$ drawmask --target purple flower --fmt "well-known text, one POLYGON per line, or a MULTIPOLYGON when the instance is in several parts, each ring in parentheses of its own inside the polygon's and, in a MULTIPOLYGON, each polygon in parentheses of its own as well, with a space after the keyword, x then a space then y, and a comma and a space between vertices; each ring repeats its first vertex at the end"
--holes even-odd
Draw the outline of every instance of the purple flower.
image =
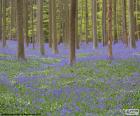
POLYGON ((58 89, 57 91, 57 89, 53 90, 52 93, 53 95, 59 97, 63 92, 62 88, 58 89))
POLYGON ((101 103, 99 104, 98 104, 97 108, 102 109, 103 109, 107 106, 103 103, 104 104, 101 103))
POLYGON ((15 87, 14 86, 8 78, 8 77, 6 73, 1 73, 0 76, 0 85, 4 86, 5 87, 9 90, 15 92, 15 87))
POLYGON ((101 98, 103 97, 99 98, 96 100, 100 103, 103 103, 105 100, 105 98, 101 98))

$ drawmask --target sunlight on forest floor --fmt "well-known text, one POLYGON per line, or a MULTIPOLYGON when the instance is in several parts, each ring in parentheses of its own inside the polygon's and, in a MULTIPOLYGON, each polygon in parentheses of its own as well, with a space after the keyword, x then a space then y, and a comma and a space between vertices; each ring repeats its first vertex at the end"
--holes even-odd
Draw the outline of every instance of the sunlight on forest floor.
POLYGON ((134 50, 126 49, 121 49, 123 45, 119 44, 114 46, 114 59, 111 64, 107 59, 106 54, 104 48, 95 50, 92 53, 91 45, 85 49, 83 44, 82 50, 77 50, 77 59, 78 63, 73 66, 69 66, 67 62, 67 51, 63 50, 63 46, 60 46, 61 51, 60 55, 54 55, 48 52, 47 57, 43 57, 39 56, 38 52, 28 49, 27 48, 27 54, 28 58, 26 62, 19 63, 14 55, 13 56, 15 46, 11 49, 13 52, 1 50, 3 48, 0 48, 0 94, 0 113, 23 113, 47 115, 62 116, 66 114, 72 116, 79 115, 77 116, 94 115, 118 115, 122 116, 121 110, 131 108, 140 108, 140 103, 139 105, 140 97, 140 55, 134 55, 140 52, 140 47, 134 50))

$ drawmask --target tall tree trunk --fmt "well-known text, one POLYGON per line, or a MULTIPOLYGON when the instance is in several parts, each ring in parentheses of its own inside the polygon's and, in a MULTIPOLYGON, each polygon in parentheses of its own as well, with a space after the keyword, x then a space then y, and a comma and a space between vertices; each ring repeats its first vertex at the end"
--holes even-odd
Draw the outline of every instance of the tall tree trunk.
POLYGON ((7 1, 5 0, 3 0, 3 33, 2 37, 3 35, 2 40, 2 46, 5 47, 6 47, 6 5, 7 1))
POLYGON ((116 18, 117 8, 116 10, 117 6, 117 0, 113 0, 114 4, 114 43, 117 43, 118 42, 117 33, 117 16, 116 18))
POLYGON ((126 0, 122 0, 122 29, 123 39, 126 45, 126 47, 128 47, 128 43, 127 32, 126 17, 126 0))
POLYGON ((97 7, 97 3, 96 0, 92 0, 92 13, 93 19, 92 17, 93 27, 93 44, 94 44, 93 48, 98 48, 98 44, 97 33, 97 24, 96 26, 97 23, 97 19, 96 21, 97 14, 96 16, 97 12, 97 8, 95 7, 97 7))
POLYGON ((0 0, 0 40, 2 40, 2 0, 0 0))
POLYGON ((51 27, 52 31, 52 49, 54 54, 57 54, 58 53, 57 42, 57 32, 56 28, 57 30, 56 25, 56 0, 51 0, 52 2, 52 8, 51 6, 52 10, 52 29, 51 27))
POLYGON ((17 4, 17 30, 18 44, 18 53, 17 53, 19 61, 20 60, 25 60, 24 45, 23 30, 23 0, 17 0, 16 4, 17 2, 16 6, 17 4))
POLYGON ((106 28, 106 5, 107 7, 106 2, 107 4, 106 0, 103 0, 102 6, 103 10, 102 14, 103 12, 102 17, 102 31, 103 41, 103 45, 104 47, 107 43, 107 37, 106 33, 107 35, 106 28))
MULTIPOLYGON (((32 8, 31 6, 32 14, 31 18, 32 16, 31 20, 32 18, 32 46, 34 50, 35 48, 35 37, 34 24, 34 6, 35 2, 36 1, 32 0, 32 8)), ((28 33, 28 31, 26 32, 28 33)), ((28 34, 27 35, 28 38, 28 34)), ((28 26, 27 25, 27 27, 28 27, 28 26)), ((28 40, 29 40, 30 39, 28 39, 28 40)))
POLYGON ((51 5, 52 1, 51 3, 52 0, 47 1, 49 2, 48 6, 49 14, 49 47, 52 48, 52 3, 51 5))
POLYGON ((112 0, 109 0, 109 5, 108 12, 108 16, 109 20, 108 18, 109 27, 109 31, 108 44, 108 56, 111 61, 113 57, 112 48, 112 0))
POLYGON ((28 0, 24 0, 24 30, 25 34, 24 32, 24 37, 26 41, 26 45, 28 48, 29 44, 28 31, 28 0))
POLYGON ((65 18, 64 25, 64 45, 66 46, 67 45, 70 38, 69 35, 70 37, 70 32, 69 34, 70 30, 70 26, 69 17, 69 11, 70 13, 69 9, 70 11, 69 4, 69 0, 64 0, 64 11, 65 9, 64 14, 64 20, 65 18))
POLYGON ((86 28, 86 43, 87 45, 89 41, 88 34, 88 29, 89 23, 88 25, 89 20, 88 13, 88 0, 85 0, 86 6, 86 12, 85 10, 86 14, 86 20, 85 18, 86 22, 86 26, 85 24, 86 28))
POLYGON ((134 24, 135 16, 134 18, 134 13, 133 9, 134 11, 134 6, 133 2, 135 1, 131 0, 128 0, 128 4, 129 8, 128 7, 129 11, 129 31, 130 45, 131 48, 136 48, 135 37, 135 33, 134 24))
POLYGON ((37 33, 38 35, 37 36, 39 40, 40 47, 40 51, 41 55, 45 55, 44 41, 43 28, 43 0, 38 0, 38 6, 37 19, 37 33))
POLYGON ((75 24, 76 22, 75 26, 76 32, 75 31, 76 36, 75 34, 76 38, 75 43, 76 41, 75 45, 76 43, 76 48, 79 49, 80 48, 79 41, 78 26, 78 1, 76 0, 77 4, 76 2, 77 5, 76 10, 76 17, 75 21, 76 19, 75 24))
POLYGON ((70 40, 70 64, 73 65, 74 64, 76 59, 75 54, 75 26, 76 22, 75 24, 76 14, 76 8, 77 4, 76 6, 77 0, 71 0, 71 14, 70 18, 71 22, 70 20, 71 24, 70 22, 71 25, 70 28, 71 26, 70 30, 71 28, 70 35, 71 33, 70 40))

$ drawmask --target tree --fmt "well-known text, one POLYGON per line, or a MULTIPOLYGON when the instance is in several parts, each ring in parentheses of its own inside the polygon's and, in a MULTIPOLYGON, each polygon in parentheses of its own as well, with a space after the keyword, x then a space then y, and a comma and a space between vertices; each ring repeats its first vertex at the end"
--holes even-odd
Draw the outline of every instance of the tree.
POLYGON ((122 0, 122 29, 123 39, 126 45, 127 48, 128 45, 128 41, 127 34, 127 30, 126 17, 126 0, 122 0))
POLYGON ((43 29, 43 0, 38 0, 37 4, 38 6, 37 19, 37 36, 39 40, 40 47, 40 51, 41 55, 44 55, 45 54, 44 43, 43 29))
POLYGON ((2 0, 0 0, 0 41, 2 38, 2 0))
POLYGON ((76 6, 77 0, 71 0, 71 10, 70 23, 71 21, 70 26, 70 36, 71 34, 70 39, 70 64, 73 65, 74 64, 76 59, 75 54, 75 27, 76 21, 75 23, 76 19, 75 21, 76 17, 76 10, 77 4, 76 6))
POLYGON ((109 32, 108 43, 108 56, 110 60, 111 60, 113 56, 112 49, 112 0, 109 0, 109 4, 108 13, 108 19, 109 17, 108 21, 109 25, 109 30, 108 28, 109 32))
POLYGON ((3 15, 3 19, 2 17, 3 21, 3 25, 2 28, 3 26, 2 30, 3 28, 2 39, 2 43, 3 47, 6 47, 6 2, 7 4, 6 0, 3 0, 3 14, 2 12, 3 15))
POLYGON ((25 34, 24 32, 24 37, 26 41, 26 45, 28 48, 29 44, 28 31, 28 0, 24 0, 24 30, 25 34))
POLYGON ((76 0, 77 3, 75 4, 77 5, 76 10, 76 19, 74 20, 76 20, 75 24, 76 22, 75 27, 75 31, 76 29, 75 35, 76 33, 75 38, 76 36, 75 44, 77 49, 80 49, 79 41, 78 28, 78 1, 76 0))
POLYGON ((117 0, 113 0, 114 6, 114 43, 117 43, 118 42, 117 33, 117 16, 116 18, 117 14, 116 16, 117 12, 117 0))
POLYGON ((52 37, 52 49, 54 54, 57 54, 58 53, 57 42, 57 36, 56 23, 56 0, 51 0, 52 4, 51 2, 52 7, 51 5, 52 10, 51 8, 52 12, 52 16, 51 14, 52 18, 52 23, 51 21, 52 25, 52 29, 51 27, 52 31, 51 29, 52 37))
POLYGON ((87 45, 89 41, 88 34, 89 33, 88 29, 89 23, 88 25, 89 20, 88 11, 88 0, 85 0, 86 6, 86 12, 85 10, 86 14, 86 20, 85 18, 86 22, 86 26, 85 24, 86 30, 86 43, 87 45))
POLYGON ((107 4, 106 0, 103 0, 102 7, 103 8, 102 13, 102 33, 103 41, 103 45, 104 47, 107 43, 106 36, 106 2, 107 4))
POLYGON ((51 1, 53 0, 49 0, 48 3, 49 1, 48 6, 49 14, 48 12, 49 16, 48 14, 49 20, 49 47, 52 48, 52 32, 51 34, 52 26, 52 7, 51 9, 52 5, 51 4, 52 2, 51 1))
POLYGON ((25 60, 24 45, 23 30, 23 0, 18 0, 16 1, 17 5, 16 3, 17 7, 17 31, 18 45, 18 53, 17 51, 18 59, 21 60, 25 60))
POLYGON ((97 48, 98 47, 98 43, 97 34, 97 24, 96 26, 97 22, 96 17, 97 17, 96 12, 97 14, 97 7, 96 9, 97 5, 96 0, 92 0, 92 15, 93 19, 92 17, 93 27, 93 40, 94 46, 92 47, 97 48))
POLYGON ((69 1, 70 0, 64 0, 64 44, 65 46, 68 45, 68 42, 70 38, 70 20, 69 22, 70 14, 69 1))
POLYGON ((133 0, 128 0, 128 5, 129 9, 128 7, 129 11, 128 15, 129 17, 129 32, 130 44, 131 48, 136 48, 135 37, 135 32, 134 29, 135 31, 134 26, 134 21, 135 19, 134 14, 134 10, 133 12, 134 8, 133 0))

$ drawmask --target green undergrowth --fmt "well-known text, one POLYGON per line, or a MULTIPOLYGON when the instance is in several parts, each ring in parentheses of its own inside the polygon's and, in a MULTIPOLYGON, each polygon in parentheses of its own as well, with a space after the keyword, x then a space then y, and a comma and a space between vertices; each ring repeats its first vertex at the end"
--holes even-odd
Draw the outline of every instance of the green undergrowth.
POLYGON ((8 86, 6 86, 0 89, 1 93, 0 98, 0 113, 26 113, 33 114, 50 115, 54 116, 56 115, 61 116, 64 111, 66 112, 65 115, 72 116, 99 115, 98 116, 114 115, 121 116, 124 114, 121 111, 122 109, 135 108, 135 109, 140 108, 139 102, 140 100, 140 89, 139 91, 140 85, 136 82, 140 81, 139 76, 134 74, 140 74, 140 62, 134 59, 122 60, 112 61, 112 64, 108 61, 103 60, 93 61, 80 62, 72 66, 66 65, 62 67, 47 67, 41 70, 37 70, 29 71, 30 68, 40 67, 44 64, 49 62, 49 60, 53 63, 57 63, 61 60, 57 59, 52 62, 52 59, 46 59, 42 59, 34 60, 29 59, 26 63, 21 63, 17 61, 0 61, 0 65, 4 67, 0 67, 0 72, 4 72, 7 73, 11 81, 15 82, 14 78, 18 73, 22 73, 26 75, 26 78, 29 78, 29 80, 25 82, 18 83, 14 83, 14 88, 18 90, 11 90, 4 88, 8 86), (129 82, 130 79, 135 80, 133 83, 129 82), (34 78, 33 77, 39 75, 41 76, 38 78, 34 78), (44 74, 47 77, 43 77, 44 74))

